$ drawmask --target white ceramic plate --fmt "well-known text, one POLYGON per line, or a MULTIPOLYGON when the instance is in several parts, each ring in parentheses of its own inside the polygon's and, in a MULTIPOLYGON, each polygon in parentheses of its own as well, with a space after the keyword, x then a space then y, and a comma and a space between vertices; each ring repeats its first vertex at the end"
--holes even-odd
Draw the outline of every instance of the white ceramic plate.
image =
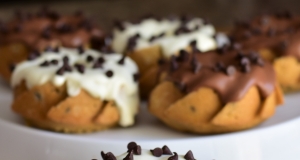
POLYGON ((125 129, 119 128, 96 133, 81 135, 68 135, 40 130, 24 126, 22 119, 10 110, 10 106, 12 98, 10 89, 2 81, 0 83, 0 160, 7 160, 90 160, 94 158, 99 159, 101 150, 114 152, 116 156, 126 151, 126 146, 128 142, 135 141, 144 148, 152 149, 159 146, 160 147, 167 144, 171 150, 183 154, 190 150, 194 151, 194 155, 197 160, 300 160, 300 118, 297 117, 300 115, 300 94, 294 94, 286 96, 286 104, 278 108, 275 116, 256 128, 250 130, 234 133, 210 136, 200 136, 182 133, 169 129, 158 121, 148 113, 144 106, 138 118, 138 124, 133 127, 125 129))

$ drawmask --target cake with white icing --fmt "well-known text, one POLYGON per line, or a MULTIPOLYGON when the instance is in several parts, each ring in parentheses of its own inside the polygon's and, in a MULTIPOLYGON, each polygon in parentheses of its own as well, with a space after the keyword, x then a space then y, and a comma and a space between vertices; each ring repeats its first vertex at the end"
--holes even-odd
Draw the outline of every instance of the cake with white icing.
POLYGON ((60 130, 68 130, 71 132, 74 130, 85 130, 86 126, 91 126, 92 130, 103 129, 118 124, 123 127, 127 127, 134 124, 134 118, 138 111, 139 102, 138 93, 138 69, 135 63, 129 58, 120 54, 111 53, 109 54, 91 50, 62 48, 58 48, 42 53, 32 53, 27 60, 17 65, 13 72, 11 83, 12 87, 15 88, 15 100, 13 104, 13 110, 22 115, 25 119, 41 128, 60 130), (38 93, 32 93, 36 88, 40 88, 39 93, 43 99, 34 103, 34 106, 29 106, 27 111, 25 104, 18 103, 25 98, 31 97, 31 100, 36 101, 32 96, 38 93), (43 91, 43 87, 50 85, 54 90, 58 88, 65 91, 65 95, 60 97, 59 93, 54 95, 55 98, 51 97, 51 92, 48 96, 46 91, 43 91), (39 116, 35 116, 31 117, 29 112, 33 112, 34 107, 44 107, 48 109, 38 112, 39 116), (55 129, 51 125, 43 127, 36 121, 40 120, 49 123, 58 124, 59 129, 55 129), (91 102, 79 96, 83 94, 92 99, 94 103, 90 104, 91 102), (45 101, 51 101, 51 99, 61 99, 44 106, 45 101), (107 111, 105 109, 108 104, 113 107, 107 111), (69 111, 65 113, 61 113, 62 107, 69 111), (68 105, 69 109, 65 108, 64 102, 68 105), (72 103, 72 99, 74 101, 81 101, 77 103, 72 103), (115 117, 114 120, 109 120, 111 117, 115 117), (106 125, 107 121, 113 121, 106 125), (102 119, 99 123, 96 121, 102 119), (100 115, 107 113, 107 115, 100 115), (80 117, 87 115, 87 117, 80 117), (78 119, 78 125, 76 122, 78 119))
MULTIPOLYGON (((118 156, 116 156, 111 152, 104 153, 102 150, 101 155, 101 156, 103 160, 195 160, 195 159, 191 150, 187 151, 186 154, 182 155, 177 154, 177 152, 172 152, 169 148, 169 147, 165 145, 162 147, 157 147, 153 149, 142 149, 142 147, 134 142, 130 142, 127 146, 128 151, 118 156)), ((97 159, 92 159, 95 160, 97 159)))
POLYGON ((140 85, 142 97, 147 98, 155 83, 157 73, 153 70, 157 65, 158 62, 163 59, 169 59, 173 56, 178 54, 180 50, 189 49, 190 43, 194 41, 196 46, 201 53, 219 48, 230 43, 228 37, 222 33, 217 33, 213 25, 208 23, 203 19, 199 18, 177 17, 171 19, 169 18, 163 18, 159 19, 152 17, 142 19, 139 23, 128 22, 128 21, 116 23, 112 33, 112 38, 110 42, 112 49, 120 53, 127 53, 137 64, 139 68, 141 77, 141 81, 140 85))

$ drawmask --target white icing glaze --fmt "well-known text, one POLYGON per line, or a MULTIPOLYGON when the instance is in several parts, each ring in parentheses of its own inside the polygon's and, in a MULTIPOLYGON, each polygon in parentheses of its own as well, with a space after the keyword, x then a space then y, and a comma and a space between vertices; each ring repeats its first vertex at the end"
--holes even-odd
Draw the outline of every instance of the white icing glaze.
POLYGON ((165 19, 158 21, 154 19, 149 18, 144 20, 138 24, 133 24, 128 22, 124 22, 125 30, 114 29, 113 33, 113 37, 112 46, 115 51, 121 53, 125 50, 129 38, 137 34, 141 37, 137 39, 135 49, 137 50, 157 45, 161 46, 164 55, 167 59, 169 57, 181 49, 185 49, 189 44, 193 40, 197 40, 197 48, 203 52, 215 49, 219 46, 224 45, 218 43, 213 37, 216 32, 213 26, 209 24, 204 24, 203 20, 199 18, 195 18, 190 21, 184 25, 189 29, 194 31, 188 33, 184 33, 177 35, 174 34, 179 27, 183 25, 179 19, 175 20, 171 20, 165 19), (155 40, 150 42, 149 40, 152 36, 156 36, 162 33, 166 33, 163 37, 155 39, 155 40), (199 28, 195 30, 196 26, 199 28))
MULTIPOLYGON (((157 157, 153 156, 153 154, 149 151, 151 150, 142 149, 141 151, 141 155, 133 155, 133 160, 169 160, 167 159, 173 155, 162 155, 161 157, 157 157)), ((117 159, 118 160, 123 160, 123 158, 125 158, 128 153, 127 152, 122 154, 121 155, 116 157, 117 159)), ((185 160, 184 155, 179 155, 177 152, 178 156, 178 160, 185 160)))
POLYGON ((69 96, 75 96, 79 94, 82 88, 95 98, 100 98, 106 100, 114 100, 119 108, 121 117, 120 118, 119 124, 124 127, 132 125, 134 122, 134 117, 137 113, 139 104, 138 91, 138 85, 133 78, 133 74, 138 73, 137 65, 129 58, 125 58, 124 65, 117 64, 123 55, 119 54, 105 54, 92 50, 86 50, 84 54, 79 54, 76 49, 60 48, 59 53, 50 52, 42 53, 42 55, 35 60, 25 61, 17 65, 12 76, 11 85, 15 87, 25 80, 27 88, 33 88, 31 87, 42 85, 48 82, 52 82, 56 86, 60 86, 66 83, 69 96), (56 72, 63 64, 62 60, 64 56, 69 56, 69 65, 72 66, 73 72, 66 72, 62 75, 57 75, 56 72), (87 62, 86 60, 88 55, 93 56, 95 62, 99 57, 103 57, 105 60, 101 68, 94 69, 93 66, 94 62, 87 62), (50 65, 46 67, 41 67, 40 64, 47 60, 48 61, 54 60, 58 60, 58 65, 50 65), (73 67, 76 62, 85 66, 85 72, 82 74, 73 67), (113 71, 113 77, 106 77, 105 72, 109 70, 113 71))

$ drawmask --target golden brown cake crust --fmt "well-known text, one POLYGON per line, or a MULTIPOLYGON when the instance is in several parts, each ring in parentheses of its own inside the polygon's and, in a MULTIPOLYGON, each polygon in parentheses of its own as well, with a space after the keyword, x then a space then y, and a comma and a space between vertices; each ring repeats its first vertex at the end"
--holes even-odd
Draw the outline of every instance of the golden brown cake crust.
POLYGON ((12 110, 24 117, 29 124, 35 127, 61 132, 74 133, 91 132, 97 130, 103 130, 117 125, 119 120, 119 112, 113 101, 105 101, 93 97, 83 90, 77 96, 71 97, 67 96, 66 86, 57 87, 50 83, 35 87, 29 90, 25 87, 25 82, 15 88, 15 99, 12 105, 12 110))
POLYGON ((237 131, 247 129, 257 125, 273 115, 276 105, 283 103, 281 91, 277 86, 273 93, 263 100, 262 101, 258 90, 256 86, 251 87, 243 98, 239 101, 223 104, 217 93, 210 88, 204 87, 185 95, 180 91, 177 88, 173 83, 166 81, 158 85, 153 91, 150 96, 149 105, 149 111, 169 126, 180 131, 202 134, 213 134, 237 131))

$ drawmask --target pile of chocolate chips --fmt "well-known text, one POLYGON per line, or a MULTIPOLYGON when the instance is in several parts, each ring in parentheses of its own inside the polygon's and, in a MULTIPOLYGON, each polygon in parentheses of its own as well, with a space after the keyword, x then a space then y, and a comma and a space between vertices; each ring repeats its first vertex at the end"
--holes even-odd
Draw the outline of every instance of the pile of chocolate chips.
MULTIPOLYGON (((166 146, 166 145, 161 148, 158 147, 151 150, 150 151, 154 157, 160 157, 163 155, 172 155, 167 159, 170 160, 178 160, 178 154, 175 152, 172 153, 170 149, 166 146)), ((122 159, 124 160, 134 160, 134 156, 132 155, 141 155, 141 146, 136 144, 135 142, 130 142, 127 146, 128 151, 127 151, 128 153, 125 158, 122 159)), ((107 153, 103 153, 105 152, 101 151, 101 156, 103 159, 104 160, 117 160, 113 153, 109 152, 107 153)), ((192 151, 189 150, 185 155, 184 158, 186 160, 195 160, 192 151)), ((92 159, 95 160, 97 159, 92 159)))

